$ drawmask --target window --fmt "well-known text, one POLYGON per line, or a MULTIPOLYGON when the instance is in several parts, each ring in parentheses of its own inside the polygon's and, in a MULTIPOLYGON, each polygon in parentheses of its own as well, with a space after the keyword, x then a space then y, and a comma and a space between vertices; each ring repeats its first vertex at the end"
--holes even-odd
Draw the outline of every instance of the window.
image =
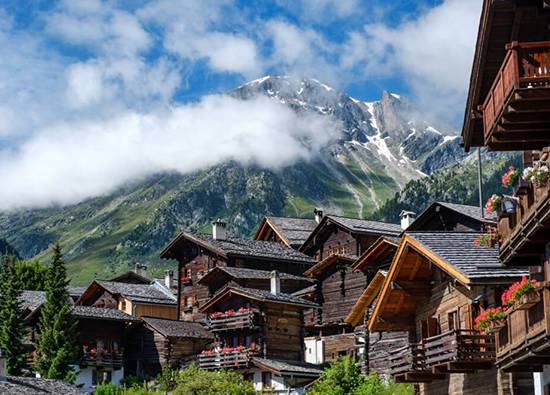
POLYGON ((460 329, 460 322, 458 310, 455 310, 447 313, 448 319, 448 330, 451 330, 460 329))
POLYGON ((265 388, 271 388, 272 386, 272 376, 271 372, 262 372, 262 387, 265 388))
POLYGON ((92 385, 96 385, 106 383, 110 383, 112 379, 112 372, 108 370, 98 370, 94 369, 93 371, 92 369, 92 385))

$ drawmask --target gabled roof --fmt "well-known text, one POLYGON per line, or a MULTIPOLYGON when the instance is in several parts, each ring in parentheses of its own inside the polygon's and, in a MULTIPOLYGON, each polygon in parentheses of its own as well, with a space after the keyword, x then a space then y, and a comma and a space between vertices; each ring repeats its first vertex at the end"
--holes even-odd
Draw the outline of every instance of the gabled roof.
POLYGON ((394 254, 398 247, 400 242, 400 238, 396 237, 382 236, 365 251, 356 261, 352 267, 352 271, 361 270, 365 271, 369 268, 378 268, 382 263, 392 259, 394 254))
POLYGON ((0 394, 5 395, 76 395, 84 395, 86 392, 83 392, 77 387, 59 380, 46 379, 30 377, 22 377, 8 376, 6 381, 0 381, 0 394))
POLYGON ((498 260, 498 248, 475 247, 474 240, 481 234, 477 232, 407 232, 404 236, 395 255, 369 322, 369 330, 377 331, 408 330, 413 323, 412 319, 417 307, 418 299, 409 295, 420 292, 421 296, 431 291, 434 266, 444 272, 463 286, 468 287, 473 284, 506 285, 529 273, 523 268, 506 267, 498 260), (391 320, 385 315, 391 315, 391 320))
MULTIPOLYGON (((271 271, 244 268, 217 266, 208 271, 198 282, 204 284, 209 282, 215 275, 227 275, 227 276, 235 279, 256 280, 269 280, 271 277, 271 271)), ((286 273, 279 272, 279 277, 281 281, 297 281, 310 283, 314 280, 303 276, 298 276, 286 273)))
POLYGON ((133 271, 128 271, 126 272, 121 274, 113 278, 108 280, 108 281, 115 282, 121 282, 137 284, 150 284, 151 280, 133 271))
POLYGON ((284 246, 277 242, 255 240, 236 238, 229 238, 222 240, 212 238, 210 235, 192 234, 182 232, 161 252, 161 258, 170 259, 173 257, 172 252, 181 242, 188 241, 204 248, 222 257, 239 257, 244 258, 248 257, 258 259, 275 260, 293 262, 299 264, 312 265, 316 260, 306 255, 291 248, 284 246))
POLYGON ((166 337, 183 338, 206 339, 214 339, 214 335, 205 329, 200 323, 165 319, 149 317, 142 317, 143 322, 152 329, 166 337))
POLYGON ((305 275, 310 277, 314 277, 319 274, 323 272, 328 268, 333 265, 339 262, 343 262, 347 264, 351 264, 356 261, 357 257, 358 256, 352 255, 333 254, 324 259, 313 266, 303 273, 305 275))
POLYGON ((480 234, 479 232, 406 232, 412 240, 416 241, 415 246, 419 244, 424 247, 424 252, 431 252, 430 256, 448 263, 472 282, 479 281, 489 281, 496 280, 496 282, 505 283, 528 273, 525 268, 505 266, 500 261, 498 255, 499 251, 497 245, 493 248, 479 247, 474 245, 474 242, 480 234))
POLYGON ((401 226, 397 224, 375 221, 344 217, 332 215, 325 215, 317 226, 300 248, 302 252, 306 247, 321 230, 328 224, 334 224, 352 233, 363 235, 375 235, 398 236, 402 231, 401 226))
POLYGON ((431 216, 436 215, 440 207, 445 208, 479 223, 479 229, 472 229, 475 230, 481 230, 482 225, 494 225, 496 221, 496 214, 494 213, 489 214, 485 209, 484 212, 484 217, 481 216, 481 211, 480 207, 460 204, 437 201, 434 201, 423 211, 409 227, 406 231, 412 231, 435 230, 433 229, 427 229, 424 224, 431 216))
POLYGON ((372 304, 378 296, 388 272, 380 270, 376 274, 355 304, 345 320, 345 322, 355 327, 362 324, 365 312, 372 304))
POLYGON ((283 293, 273 294, 269 291, 242 287, 231 285, 220 290, 200 308, 200 312, 206 312, 214 305, 223 299, 235 295, 261 302, 288 305, 304 308, 315 308, 319 307, 317 304, 289 294, 283 293))
POLYGON ((139 322, 139 320, 131 316, 124 312, 117 309, 108 308, 104 308, 89 306, 82 306, 73 306, 71 310, 71 314, 75 317, 80 318, 90 319, 105 320, 113 321, 132 322, 139 322))
POLYGON ((175 296, 169 291, 165 292, 161 291, 158 287, 153 284, 135 284, 115 282, 110 281, 94 280, 77 302, 80 303, 87 295, 92 294, 97 287, 99 287, 116 296, 119 295, 133 302, 139 303, 150 304, 175 305, 177 300, 175 296))
POLYGON ((319 366, 303 362, 296 361, 280 360, 253 357, 252 360, 253 365, 263 370, 271 371, 274 374, 282 376, 288 376, 307 377, 316 378, 320 376, 323 371, 319 366))
POLYGON ((22 309, 27 309, 31 312, 35 310, 41 306, 45 301, 46 295, 45 291, 38 291, 26 290, 21 293, 20 300, 22 304, 22 309))
POLYGON ((316 221, 312 219, 293 218, 283 217, 266 216, 262 221, 254 237, 255 240, 262 240, 267 231, 271 228, 286 245, 293 248, 299 248, 306 240, 317 225, 316 221))

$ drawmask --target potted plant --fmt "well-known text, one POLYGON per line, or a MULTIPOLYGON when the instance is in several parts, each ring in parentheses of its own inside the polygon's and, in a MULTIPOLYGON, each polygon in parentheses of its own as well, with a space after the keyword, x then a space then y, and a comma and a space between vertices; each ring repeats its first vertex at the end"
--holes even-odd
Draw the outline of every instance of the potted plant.
POLYGON ((487 200, 485 207, 485 211, 486 209, 487 213, 491 214, 498 211, 500 209, 502 202, 502 197, 498 195, 494 194, 487 200))
POLYGON ((483 311, 476 317, 475 321, 476 329, 483 331, 487 333, 492 333, 497 331, 505 327, 507 314, 500 306, 496 308, 489 308, 483 311))
POLYGON ((502 304, 509 307, 514 306, 518 309, 528 309, 540 301, 540 296, 538 291, 541 285, 535 280, 529 279, 525 276, 519 281, 514 283, 502 294, 502 304))
POLYGON ((510 166, 508 170, 502 177, 502 182, 503 186, 512 188, 515 196, 528 194, 527 193, 529 186, 529 182, 524 179, 520 174, 520 171, 512 166, 510 166))
POLYGON ((501 241, 500 236, 496 227, 492 226, 487 226, 485 229, 485 233, 480 234, 474 241, 474 245, 478 247, 493 248, 501 241))
POLYGON ((535 187, 535 195, 539 201, 541 196, 547 189, 549 174, 550 174, 548 164, 545 162, 537 162, 531 167, 524 168, 523 177, 526 181, 532 182, 535 187))

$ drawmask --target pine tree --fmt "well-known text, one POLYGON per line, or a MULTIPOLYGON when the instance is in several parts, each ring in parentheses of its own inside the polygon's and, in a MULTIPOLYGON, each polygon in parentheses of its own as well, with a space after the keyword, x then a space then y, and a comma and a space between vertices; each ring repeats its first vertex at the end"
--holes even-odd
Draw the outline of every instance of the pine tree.
POLYGON ((35 368, 44 378, 59 379, 70 381, 74 380, 74 373, 70 364, 75 362, 77 349, 75 343, 76 321, 70 313, 71 307, 69 296, 67 289, 68 281, 60 245, 56 244, 53 248, 53 258, 47 274, 46 283, 46 295, 45 302, 42 308, 39 326, 40 333, 37 344, 37 356, 35 362, 35 368))
POLYGON ((24 351, 23 342, 25 335, 25 329, 21 320, 22 310, 21 302, 20 298, 21 294, 15 269, 16 259, 14 256, 7 256, 3 258, 3 267, 0 273, 0 348, 4 351, 7 361, 7 372, 11 375, 20 375, 25 363, 26 355, 24 351))

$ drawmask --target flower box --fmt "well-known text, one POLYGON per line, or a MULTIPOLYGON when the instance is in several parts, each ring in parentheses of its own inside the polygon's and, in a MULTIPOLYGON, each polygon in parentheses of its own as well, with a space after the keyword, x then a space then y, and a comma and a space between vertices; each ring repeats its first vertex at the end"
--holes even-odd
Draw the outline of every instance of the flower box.
POLYGON ((539 292, 535 290, 532 290, 522 295, 516 305, 518 310, 527 310, 541 301, 541 298, 539 292))
POLYGON ((504 318, 500 318, 489 322, 486 330, 486 333, 496 333, 505 328, 506 324, 506 319, 504 318))

